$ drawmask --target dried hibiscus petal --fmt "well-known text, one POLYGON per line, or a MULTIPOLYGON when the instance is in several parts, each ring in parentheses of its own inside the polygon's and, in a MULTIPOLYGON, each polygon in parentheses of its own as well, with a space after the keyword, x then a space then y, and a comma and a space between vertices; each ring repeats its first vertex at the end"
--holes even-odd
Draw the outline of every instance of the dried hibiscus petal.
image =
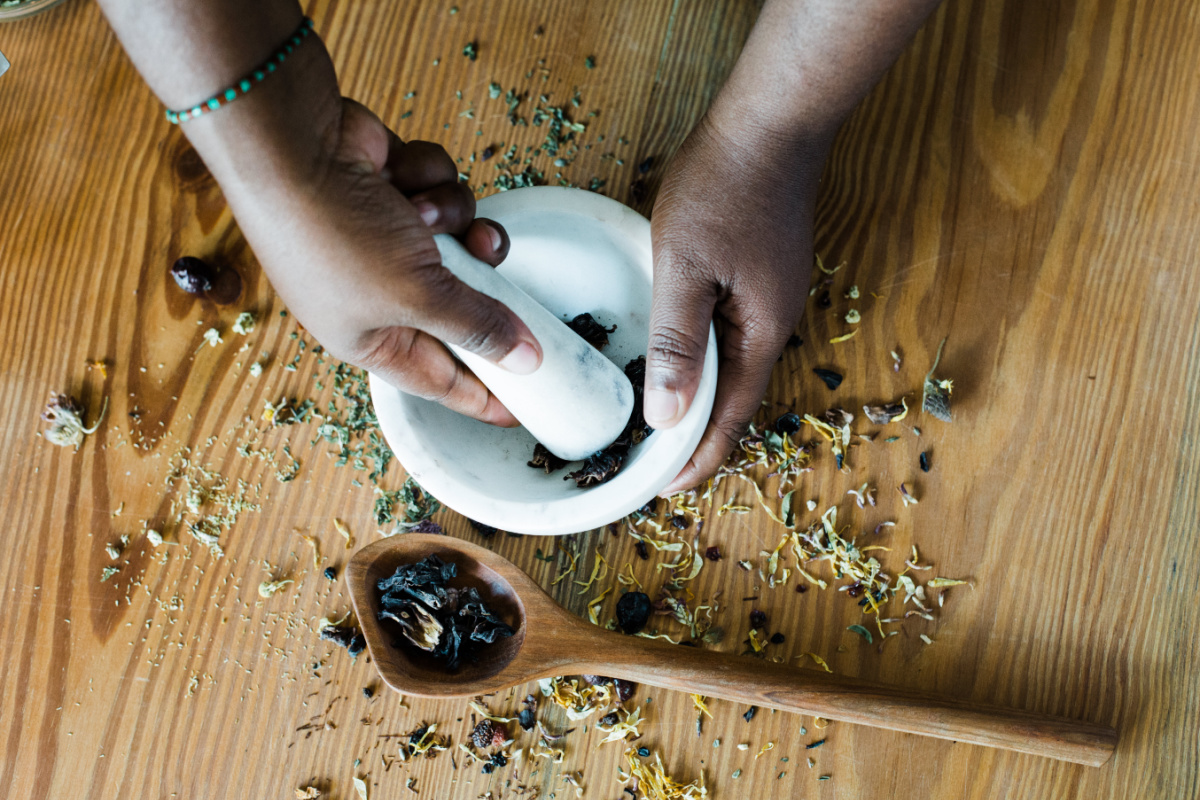
POLYGON ((843 377, 839 372, 818 367, 812 370, 826 385, 829 389, 834 390, 838 388, 843 381, 843 377))
POLYGON ((598 323, 596 319, 589 313, 584 313, 578 315, 566 324, 573 331, 595 348, 601 351, 608 343, 608 335, 614 332, 618 328, 615 324, 610 328, 606 328, 598 323))
POLYGON ((527 462, 530 467, 543 469, 547 475, 563 467, 567 462, 551 453, 545 446, 539 443, 535 445, 531 460, 527 462))

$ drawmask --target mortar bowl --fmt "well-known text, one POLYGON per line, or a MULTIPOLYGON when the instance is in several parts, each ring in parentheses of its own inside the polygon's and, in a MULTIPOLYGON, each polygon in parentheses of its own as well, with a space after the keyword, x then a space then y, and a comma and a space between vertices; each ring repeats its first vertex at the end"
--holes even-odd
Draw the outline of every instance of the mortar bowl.
MULTIPOLYGON (((712 326, 698 394, 686 415, 674 429, 657 430, 631 450, 619 474, 604 484, 583 489, 563 477, 581 464, 577 462, 550 474, 528 466, 536 441, 524 428, 502 429, 462 416, 436 403, 402 393, 373 374, 369 377, 372 398, 383 435, 406 471, 443 504, 471 519, 509 532, 538 535, 570 534, 603 526, 639 508, 667 486, 693 455, 710 417, 716 390, 718 352, 712 326)), ((621 203, 589 191, 557 187, 530 187, 496 194, 478 201, 478 215, 504 224, 511 240, 510 253, 498 271, 565 322, 586 311, 607 327, 617 326, 602 354, 621 367, 647 350, 653 273, 649 221, 621 203)))

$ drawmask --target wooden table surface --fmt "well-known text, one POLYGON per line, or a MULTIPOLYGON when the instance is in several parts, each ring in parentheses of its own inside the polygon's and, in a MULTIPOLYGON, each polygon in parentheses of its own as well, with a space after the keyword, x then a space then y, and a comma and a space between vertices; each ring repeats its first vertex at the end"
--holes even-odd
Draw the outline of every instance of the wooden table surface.
MULTIPOLYGON (((648 721, 637 744, 661 753, 668 773, 686 782, 704 774, 712 798, 1185 798, 1200 794, 1200 603, 1200 267, 1200 13, 1192 2, 949 0, 841 132, 825 178, 816 240, 832 275, 832 308, 809 310, 769 389, 767 417, 916 395, 941 337, 950 336, 940 375, 954 380, 954 424, 916 415, 854 449, 848 474, 836 473, 826 447, 796 483, 796 498, 838 504, 894 574, 913 543, 936 573, 972 582, 947 591, 933 622, 912 616, 882 648, 846 629, 864 618, 844 592, 769 588, 735 561, 762 562, 781 534, 744 481, 723 482, 714 502, 755 505, 753 514, 711 512, 699 540, 725 550, 690 586, 698 599, 721 593, 722 650, 743 651, 752 607, 767 612, 772 658, 820 654, 834 671, 968 699, 1117 726, 1122 738, 1112 762, 1099 769, 761 711, 749 724, 740 706, 714 700, 699 737, 689 696, 644 688, 635 696, 648 721), (859 511, 845 492, 866 482, 879 487, 879 506, 859 511), (837 367, 847 380, 832 393, 809 372, 814 365, 837 367), (863 312, 856 339, 832 345, 851 306, 863 312), (921 504, 902 508, 896 485, 913 486, 921 504)), ((363 776, 373 797, 432 797, 575 797, 563 775, 577 774, 587 799, 621 796, 622 744, 600 744, 593 717, 567 738, 565 762, 482 773, 461 751, 387 768, 399 734, 434 721, 455 747, 468 739, 471 713, 464 702, 424 702, 360 690, 378 683, 371 664, 316 638, 313 622, 348 610, 344 588, 315 571, 303 534, 320 540, 323 564, 342 568, 349 554, 331 520, 342 519, 361 543, 377 538, 367 473, 337 465, 312 423, 272 428, 260 418, 264 402, 310 397, 329 402, 328 369, 270 290, 207 172, 137 76, 94 4, 73 0, 32 20, 0 26, 0 46, 14 66, 0 81, 0 501, 5 526, 0 538, 0 796, 44 798, 283 798, 312 783, 334 798, 357 798, 350 779, 363 776), (201 468, 244 487, 248 508, 222 536, 221 560, 170 527, 201 468), (243 276, 242 296, 225 305, 191 299, 171 284, 166 268, 182 254, 204 255, 243 276), (54 390, 78 396, 91 423, 108 399, 107 417, 76 453, 39 437, 41 407, 54 390), (266 600, 256 590, 267 571, 298 581, 266 600), (301 465, 292 483, 274 477, 285 443, 301 465), (261 320, 244 340, 229 327, 248 308, 261 320), (159 527, 176 543, 151 548, 144 531, 159 527), (124 534, 131 541, 115 561, 105 549, 124 534), (225 342, 209 348, 201 336, 215 325, 225 342), (268 354, 262 377, 248 374, 260 351, 268 354)), ((319 1, 306 4, 337 63, 344 92, 374 107, 403 137, 439 140, 482 187, 499 173, 472 156, 487 146, 538 144, 544 128, 512 128, 490 82, 565 104, 578 86, 587 148, 561 174, 629 203, 639 164, 653 156, 638 209, 648 214, 663 169, 730 69, 756 14, 755 3, 723 0, 464 0, 412 3, 319 1), (477 62, 460 53, 476 40, 477 62)), ((656 593, 666 574, 633 555, 633 539, 597 531, 560 540, 583 564, 551 591, 579 614, 611 579, 582 590, 596 545, 656 593)), ((488 543, 548 587, 569 561, 549 540, 497 536, 488 543)), ((444 510, 435 517, 451 535, 482 541, 461 517, 444 510)), ((487 700, 492 710, 515 713, 529 686, 487 700)), ((538 713, 554 731, 567 724, 544 700, 538 713)), ((404 476, 394 464, 379 484, 395 490, 404 476)))

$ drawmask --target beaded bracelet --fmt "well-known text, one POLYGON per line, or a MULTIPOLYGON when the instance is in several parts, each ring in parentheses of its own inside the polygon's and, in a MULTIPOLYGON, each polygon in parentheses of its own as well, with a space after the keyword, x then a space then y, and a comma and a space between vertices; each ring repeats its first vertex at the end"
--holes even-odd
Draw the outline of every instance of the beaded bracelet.
POLYGON ((213 111, 249 92, 253 87, 275 71, 312 31, 314 22, 306 16, 295 32, 260 66, 233 85, 200 104, 189 109, 179 110, 166 110, 165 115, 170 124, 177 124, 213 111))

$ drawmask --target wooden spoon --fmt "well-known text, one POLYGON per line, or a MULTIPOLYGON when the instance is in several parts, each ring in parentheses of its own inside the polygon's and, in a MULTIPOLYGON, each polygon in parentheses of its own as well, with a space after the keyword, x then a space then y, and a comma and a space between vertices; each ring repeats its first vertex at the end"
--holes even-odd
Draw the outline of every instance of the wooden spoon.
POLYGON ((405 534, 381 540, 358 551, 346 569, 352 601, 373 660, 385 684, 404 694, 435 698, 469 697, 494 692, 539 678, 563 675, 596 674, 742 703, 1031 754, 1093 766, 1105 764, 1116 746, 1117 733, 1108 727, 1021 711, 994 708, 904 689, 697 648, 679 646, 602 629, 567 612, 515 565, 483 547, 443 535, 405 534), (398 629, 386 628, 379 622, 380 594, 375 584, 404 564, 413 563, 432 554, 458 566, 458 585, 476 587, 496 614, 514 627, 515 635, 479 649, 478 658, 451 674, 430 656, 403 641, 398 629))

